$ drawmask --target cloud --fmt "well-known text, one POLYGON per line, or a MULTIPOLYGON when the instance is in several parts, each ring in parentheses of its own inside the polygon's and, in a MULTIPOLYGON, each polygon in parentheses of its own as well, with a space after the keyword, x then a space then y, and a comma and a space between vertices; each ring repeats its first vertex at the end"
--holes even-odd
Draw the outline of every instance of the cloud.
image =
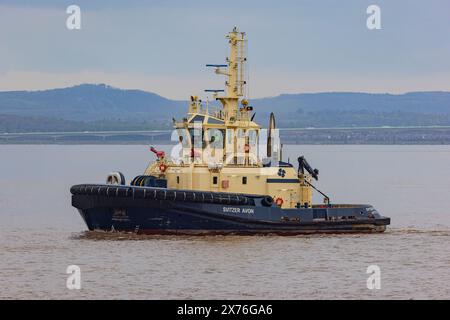
POLYGON ((350 0, 336 5, 336 1, 285 1, 278 3, 271 1, 159 1, 61 1, 57 0, 31 1, 0 1, 0 74, 13 82, 1 81, 0 91, 8 88, 25 89, 41 87, 45 84, 51 87, 80 82, 91 82, 88 77, 108 83, 108 77, 122 87, 146 88, 171 97, 183 98, 191 93, 207 88, 223 87, 223 79, 212 76, 203 66, 207 63, 222 63, 228 54, 225 34, 236 24, 249 35, 248 58, 252 91, 259 96, 266 92, 271 95, 285 92, 343 90, 386 91, 407 91, 417 89, 422 78, 422 89, 441 89, 447 86, 450 72, 450 42, 442 39, 448 39, 450 2, 443 0, 378 1, 382 11, 382 31, 369 31, 366 27, 366 8, 372 1, 350 0), (70 31, 65 28, 66 4, 79 4, 82 9, 82 30, 70 31), (44 80, 39 82, 38 75, 44 80))

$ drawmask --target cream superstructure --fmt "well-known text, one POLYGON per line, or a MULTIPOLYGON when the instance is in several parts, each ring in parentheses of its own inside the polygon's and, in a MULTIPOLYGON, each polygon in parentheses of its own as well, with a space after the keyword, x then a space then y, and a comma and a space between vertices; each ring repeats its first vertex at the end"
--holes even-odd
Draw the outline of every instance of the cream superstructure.
POLYGON ((265 195, 270 195, 278 205, 284 208, 293 208, 301 206, 312 206, 312 188, 310 184, 311 176, 297 171, 292 165, 280 161, 281 148, 274 140, 274 120, 269 133, 267 158, 263 160, 261 156, 262 152, 258 148, 261 136, 261 127, 252 119, 253 111, 245 97, 246 34, 235 29, 227 35, 230 46, 230 54, 226 61, 226 65, 207 65, 215 68, 215 73, 227 77, 223 96, 219 91, 214 91, 214 98, 220 102, 222 107, 218 110, 214 110, 195 96, 191 96, 187 118, 173 122, 179 138, 178 152, 179 158, 169 159, 162 155, 146 169, 145 174, 167 179, 167 188, 265 195))

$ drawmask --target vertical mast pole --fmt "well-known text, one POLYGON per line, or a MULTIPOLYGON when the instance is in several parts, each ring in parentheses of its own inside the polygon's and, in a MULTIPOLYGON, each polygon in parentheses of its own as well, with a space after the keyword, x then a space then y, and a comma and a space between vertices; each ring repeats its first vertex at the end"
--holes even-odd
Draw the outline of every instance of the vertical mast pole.
MULTIPOLYGON (((244 51, 245 41, 245 33, 241 31, 240 33, 236 27, 227 36, 230 46, 230 55, 227 59, 228 67, 226 74, 228 76, 228 80, 226 83, 226 96, 224 97, 218 98, 223 104, 228 119, 232 117, 236 119, 238 110, 238 98, 244 95, 245 76, 244 75, 244 63, 246 60, 244 51)), ((220 71, 216 73, 221 73, 220 71)))

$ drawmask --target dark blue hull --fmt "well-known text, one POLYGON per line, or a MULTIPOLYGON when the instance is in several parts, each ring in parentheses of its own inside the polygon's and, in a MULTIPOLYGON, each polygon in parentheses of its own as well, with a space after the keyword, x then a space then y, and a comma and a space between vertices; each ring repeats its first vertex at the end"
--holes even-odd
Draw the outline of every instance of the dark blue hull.
POLYGON ((310 233, 343 233, 384 232, 391 219, 380 216, 370 205, 339 205, 317 206, 309 208, 282 209, 274 205, 264 205, 263 197, 248 195, 233 195, 222 193, 211 193, 140 187, 96 185, 82 185, 72 187, 72 203, 79 211, 90 230, 120 231, 150 234, 277 234, 290 235, 310 233))

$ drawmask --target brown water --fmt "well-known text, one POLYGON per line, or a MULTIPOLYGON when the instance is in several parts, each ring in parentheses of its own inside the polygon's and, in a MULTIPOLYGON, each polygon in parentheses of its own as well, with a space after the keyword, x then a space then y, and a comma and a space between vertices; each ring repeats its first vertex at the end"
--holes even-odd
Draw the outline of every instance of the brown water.
POLYGON ((332 195, 332 201, 350 203, 371 203, 383 214, 392 218, 392 225, 386 233, 374 235, 340 235, 287 237, 271 236, 242 237, 238 236, 191 237, 118 235, 85 232, 86 228, 78 214, 70 205, 69 187, 75 183, 103 182, 108 172, 120 169, 128 179, 141 173, 152 156, 145 146, 20 146, 2 145, 0 149, 0 215, 0 298, 35 299, 87 298, 92 299, 162 298, 227 299, 237 298, 250 299, 313 299, 338 298, 389 299, 450 298, 450 146, 288 146, 284 154, 294 160, 297 154, 304 154, 312 165, 320 169, 319 187, 332 195), (81 268, 82 290, 67 290, 65 269, 73 263, 81 268), (381 267, 381 290, 368 290, 366 268, 373 263, 381 267))

